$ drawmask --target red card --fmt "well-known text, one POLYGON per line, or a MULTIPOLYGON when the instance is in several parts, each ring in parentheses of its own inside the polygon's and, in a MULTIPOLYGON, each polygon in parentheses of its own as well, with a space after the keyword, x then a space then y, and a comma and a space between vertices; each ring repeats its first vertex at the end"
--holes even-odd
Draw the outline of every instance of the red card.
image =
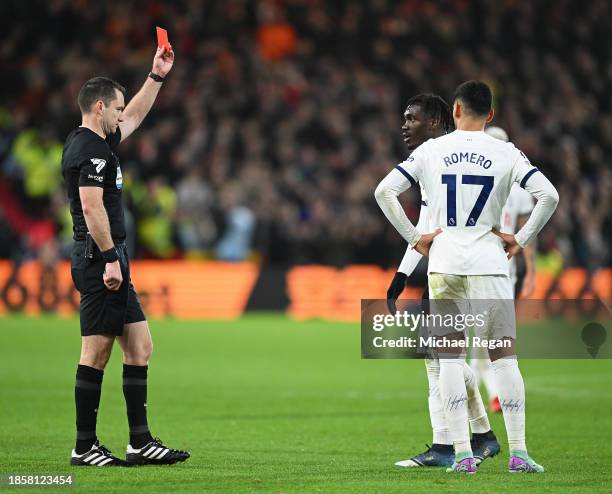
POLYGON ((168 52, 171 48, 169 43, 167 30, 164 29, 160 27, 156 26, 157 35, 158 43, 158 47, 165 47, 168 52))

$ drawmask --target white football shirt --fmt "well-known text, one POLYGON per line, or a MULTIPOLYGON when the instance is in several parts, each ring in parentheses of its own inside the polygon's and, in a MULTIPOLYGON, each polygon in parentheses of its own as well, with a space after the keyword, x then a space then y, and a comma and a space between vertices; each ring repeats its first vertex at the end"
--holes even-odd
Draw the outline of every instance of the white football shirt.
MULTIPOLYGON (((418 222, 416 226, 417 230, 421 232, 428 233, 435 230, 435 226, 431 224, 430 220, 429 211, 427 205, 427 197, 421 183, 420 185, 419 183, 421 196, 421 204, 418 222)), ((407 275, 410 276, 418 264, 422 256, 421 254, 414 250, 412 246, 408 246, 400 264, 398 268, 398 271, 407 275)))
MULTIPOLYGON (((502 210, 501 219, 501 232, 515 234, 518 217, 530 214, 533 209, 534 204, 532 195, 514 182, 507 200, 502 210)), ((418 223, 416 227, 419 232, 428 233, 433 232, 437 227, 430 222, 426 193, 423 188, 422 184, 419 184, 421 193, 421 206, 418 223)), ((422 256, 409 245, 398 269, 401 272, 409 276, 411 275, 422 256)), ((516 263, 514 257, 510 259, 509 270, 510 277, 515 283, 516 271, 516 263)))
POLYGON ((523 189, 517 184, 515 183, 512 187, 506 203, 502 209, 501 222, 501 232, 514 234, 516 231, 518 217, 530 214, 534 207, 533 198, 530 193, 523 189))
POLYGON ((502 210, 514 183, 519 183, 522 187, 537 170, 530 163, 526 156, 511 143, 507 143, 481 132, 457 130, 449 134, 429 140, 416 149, 407 160, 395 167, 406 179, 405 189, 418 182, 422 185, 427 197, 430 216, 430 224, 442 228, 443 232, 435 238, 430 251, 428 272, 477 275, 492 274, 509 274, 508 261, 500 239, 491 232, 492 228, 501 229, 500 221, 502 210))
MULTIPOLYGON (((501 224, 501 232, 513 234, 516 233, 517 223, 518 217, 530 214, 534 207, 533 198, 528 192, 515 183, 512 187, 506 203, 502 209, 501 224)), ((509 268, 509 275, 513 282, 516 283, 516 259, 514 257, 510 259, 509 268)))

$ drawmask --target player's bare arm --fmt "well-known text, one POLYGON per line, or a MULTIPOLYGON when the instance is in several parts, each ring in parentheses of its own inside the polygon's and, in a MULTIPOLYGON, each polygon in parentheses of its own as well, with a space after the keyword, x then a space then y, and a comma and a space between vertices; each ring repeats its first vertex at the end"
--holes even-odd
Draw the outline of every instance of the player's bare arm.
POLYGON ((146 80, 142 87, 131 100, 123 112, 122 121, 119 125, 121 132, 121 139, 122 141, 134 132, 140 125, 150 110, 164 81, 154 79, 164 79, 173 66, 174 60, 174 53, 171 47, 168 49, 162 46, 157 48, 154 58, 152 67, 151 74, 146 80))
MULTIPOLYGON (((83 212, 88 231, 102 253, 115 247, 110 232, 110 226, 107 213, 103 203, 103 189, 99 187, 79 187, 79 193, 83 212)), ((104 282, 107 288, 111 290, 118 290, 123 280, 121 271, 119 261, 115 261, 106 264, 104 275, 104 282)))

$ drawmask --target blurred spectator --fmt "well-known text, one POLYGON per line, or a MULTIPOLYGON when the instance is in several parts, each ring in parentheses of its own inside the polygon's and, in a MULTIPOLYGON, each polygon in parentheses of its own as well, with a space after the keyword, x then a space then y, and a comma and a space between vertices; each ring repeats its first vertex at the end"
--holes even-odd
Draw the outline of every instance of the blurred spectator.
MULTIPOLYGON (((562 203, 539 242, 541 262, 557 269, 560 263, 595 268, 609 263, 612 121, 608 88, 612 87, 612 4, 606 0, 541 2, 485 0, 377 0, 320 2, 303 0, 207 2, 180 0, 173 2, 54 0, 36 3, 36 16, 31 16, 31 2, 2 2, 0 15, 13 21, 5 27, 0 54, 4 88, 0 101, 0 174, 5 187, 0 190, 0 225, 11 228, 2 238, 29 237, 29 225, 37 225, 38 237, 50 220, 62 244, 66 240, 65 202, 60 201, 59 147, 69 131, 81 121, 75 101, 80 84, 96 74, 121 80, 132 93, 142 84, 154 46, 154 26, 161 23, 168 29, 177 57, 176 69, 164 84, 158 103, 137 133, 122 145, 121 157, 127 184, 124 194, 133 220, 132 237, 137 256, 159 257, 202 256, 245 260, 255 250, 264 262, 280 264, 313 262, 398 264, 404 249, 403 242, 382 216, 372 197, 374 186, 406 154, 400 134, 404 101, 417 92, 436 91, 449 99, 455 86, 467 79, 484 79, 495 89, 496 124, 505 128, 514 141, 559 189, 562 203)), ((401 196, 409 216, 416 218, 419 205, 418 191, 401 196)), ((44 241, 10 242, 36 250, 44 241)))
POLYGON ((225 222, 225 230, 215 249, 216 257, 221 260, 230 261, 241 261, 246 260, 249 254, 253 232, 255 225, 255 218, 253 212, 243 204, 244 200, 241 197, 241 189, 238 183, 233 182, 225 185, 221 192, 221 205, 223 210, 226 211, 225 222))
POLYGON ((200 170, 193 168, 178 182, 176 190, 177 194, 177 219, 178 237, 181 248, 188 253, 197 254, 210 249, 218 235, 218 229, 214 217, 213 210, 215 206, 215 197, 212 190, 202 178, 200 170))

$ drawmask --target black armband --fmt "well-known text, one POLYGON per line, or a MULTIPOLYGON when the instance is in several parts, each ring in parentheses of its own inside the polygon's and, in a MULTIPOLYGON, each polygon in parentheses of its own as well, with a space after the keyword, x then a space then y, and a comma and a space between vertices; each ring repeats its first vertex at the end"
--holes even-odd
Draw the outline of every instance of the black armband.
POLYGON ((107 263, 111 263, 119 260, 119 258, 117 250, 115 246, 113 246, 113 247, 101 253, 102 255, 103 260, 107 263))
POLYGON ((164 81, 164 77, 158 75, 153 72, 151 72, 147 75, 156 82, 162 82, 164 81))

